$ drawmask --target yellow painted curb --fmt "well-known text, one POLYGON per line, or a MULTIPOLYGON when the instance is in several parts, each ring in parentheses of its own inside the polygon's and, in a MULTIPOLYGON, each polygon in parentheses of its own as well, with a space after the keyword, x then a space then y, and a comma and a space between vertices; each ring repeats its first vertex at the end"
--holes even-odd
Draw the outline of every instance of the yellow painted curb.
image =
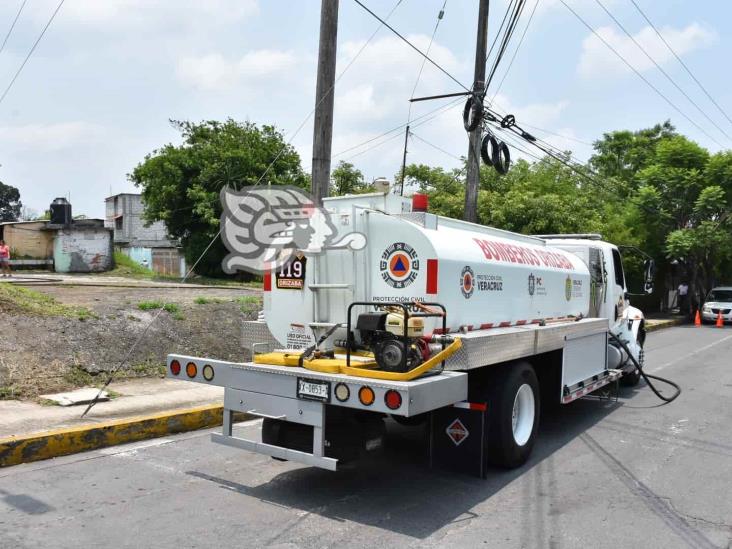
POLYGON ((221 425, 223 416, 223 406, 216 404, 186 409, 181 409, 144 416, 83 425, 78 427, 60 429, 27 435, 0 438, 0 467, 10 466, 30 462, 131 442, 221 425))
POLYGON ((679 318, 673 319, 663 320, 659 322, 652 324, 646 324, 646 332, 651 332, 671 327, 681 325, 683 319, 679 318))

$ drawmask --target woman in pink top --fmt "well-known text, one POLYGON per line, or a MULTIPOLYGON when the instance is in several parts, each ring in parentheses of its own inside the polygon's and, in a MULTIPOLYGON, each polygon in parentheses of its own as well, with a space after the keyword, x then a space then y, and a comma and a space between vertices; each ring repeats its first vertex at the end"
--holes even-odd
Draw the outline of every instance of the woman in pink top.
POLYGON ((10 249, 8 245, 6 245, 4 240, 0 240, 0 267, 2 270, 2 277, 8 277, 12 276, 9 262, 10 258, 10 249))

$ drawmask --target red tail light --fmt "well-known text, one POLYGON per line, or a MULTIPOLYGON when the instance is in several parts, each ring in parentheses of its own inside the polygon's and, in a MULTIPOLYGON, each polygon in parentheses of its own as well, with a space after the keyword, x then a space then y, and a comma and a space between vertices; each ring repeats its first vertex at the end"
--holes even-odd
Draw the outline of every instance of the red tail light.
POLYGON ((179 361, 175 360, 172 360, 170 364, 170 370, 173 375, 179 375, 181 370, 181 365, 179 361))
POLYGON ((392 390, 388 390, 385 395, 385 403, 388 408, 392 410, 396 410, 400 407, 402 403, 402 399, 401 395, 398 391, 392 390))

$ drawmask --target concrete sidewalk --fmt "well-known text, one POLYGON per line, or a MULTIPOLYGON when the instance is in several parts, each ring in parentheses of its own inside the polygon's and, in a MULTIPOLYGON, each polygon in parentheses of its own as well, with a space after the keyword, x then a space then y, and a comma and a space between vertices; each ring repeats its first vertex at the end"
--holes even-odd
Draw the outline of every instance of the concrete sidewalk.
POLYGON ((197 284, 193 282, 182 283, 176 280, 164 281, 141 279, 128 277, 104 275, 65 274, 55 273, 24 273, 20 271, 13 273, 12 277, 4 279, 1 281, 15 284, 33 286, 56 285, 114 287, 133 288, 193 288, 197 289, 258 290, 255 286, 216 284, 197 284))
POLYGON ((40 404, 30 401, 0 400, 0 438, 5 437, 26 435, 49 430, 84 426, 119 419, 190 407, 223 403, 224 388, 194 383, 182 383, 178 381, 166 379, 141 379, 110 384, 110 390, 120 395, 109 401, 97 403, 83 419, 80 417, 87 405, 65 407, 40 404))

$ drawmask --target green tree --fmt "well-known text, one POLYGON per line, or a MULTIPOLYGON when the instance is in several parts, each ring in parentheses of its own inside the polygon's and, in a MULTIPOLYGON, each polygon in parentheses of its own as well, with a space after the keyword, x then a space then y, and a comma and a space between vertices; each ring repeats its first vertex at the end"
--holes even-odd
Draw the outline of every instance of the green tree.
POLYGON ((18 189, 12 186, 0 182, 0 222, 13 221, 17 221, 21 213, 22 205, 20 198, 20 194, 18 189))
POLYGON ((340 196, 348 194, 358 194, 371 191, 371 187, 365 183, 364 177, 361 171, 355 168, 353 164, 344 161, 340 161, 336 168, 331 172, 331 195, 340 196))
POLYGON ((649 164, 655 154, 656 148, 660 142, 678 135, 669 120, 662 124, 658 124, 650 128, 643 129, 633 132, 626 130, 616 131, 604 134, 602 139, 595 141, 593 145, 596 152, 590 159, 589 163, 591 168, 604 178, 612 177, 629 184, 638 172, 649 164))
MULTIPOLYGON (((221 189, 227 186, 235 189, 260 183, 276 185, 288 184, 307 188, 309 179, 302 170, 299 157, 295 149, 284 141, 282 134, 272 126, 261 126, 248 122, 243 123, 228 119, 224 122, 212 121, 197 123, 185 121, 171 121, 172 126, 181 133, 182 143, 178 145, 168 144, 146 156, 127 177, 141 188, 145 208, 144 217, 149 222, 159 220, 164 221, 169 235, 181 242, 188 264, 193 266, 219 231, 219 221, 222 211, 219 196, 221 189)), ((218 276, 223 274, 220 265, 227 251, 219 238, 203 256, 196 269, 196 273, 218 276)))
POLYGON ((707 151, 695 143, 682 136, 674 136, 658 144, 650 164, 635 175, 639 186, 635 196, 658 214, 649 217, 648 222, 653 230, 648 233, 649 244, 653 247, 661 247, 669 260, 677 262, 689 282, 693 305, 697 303, 698 297, 703 296, 723 273, 723 265, 727 264, 732 256, 732 234, 730 230, 730 212, 729 187, 732 170, 732 159, 728 153, 722 153, 711 157, 707 151))

